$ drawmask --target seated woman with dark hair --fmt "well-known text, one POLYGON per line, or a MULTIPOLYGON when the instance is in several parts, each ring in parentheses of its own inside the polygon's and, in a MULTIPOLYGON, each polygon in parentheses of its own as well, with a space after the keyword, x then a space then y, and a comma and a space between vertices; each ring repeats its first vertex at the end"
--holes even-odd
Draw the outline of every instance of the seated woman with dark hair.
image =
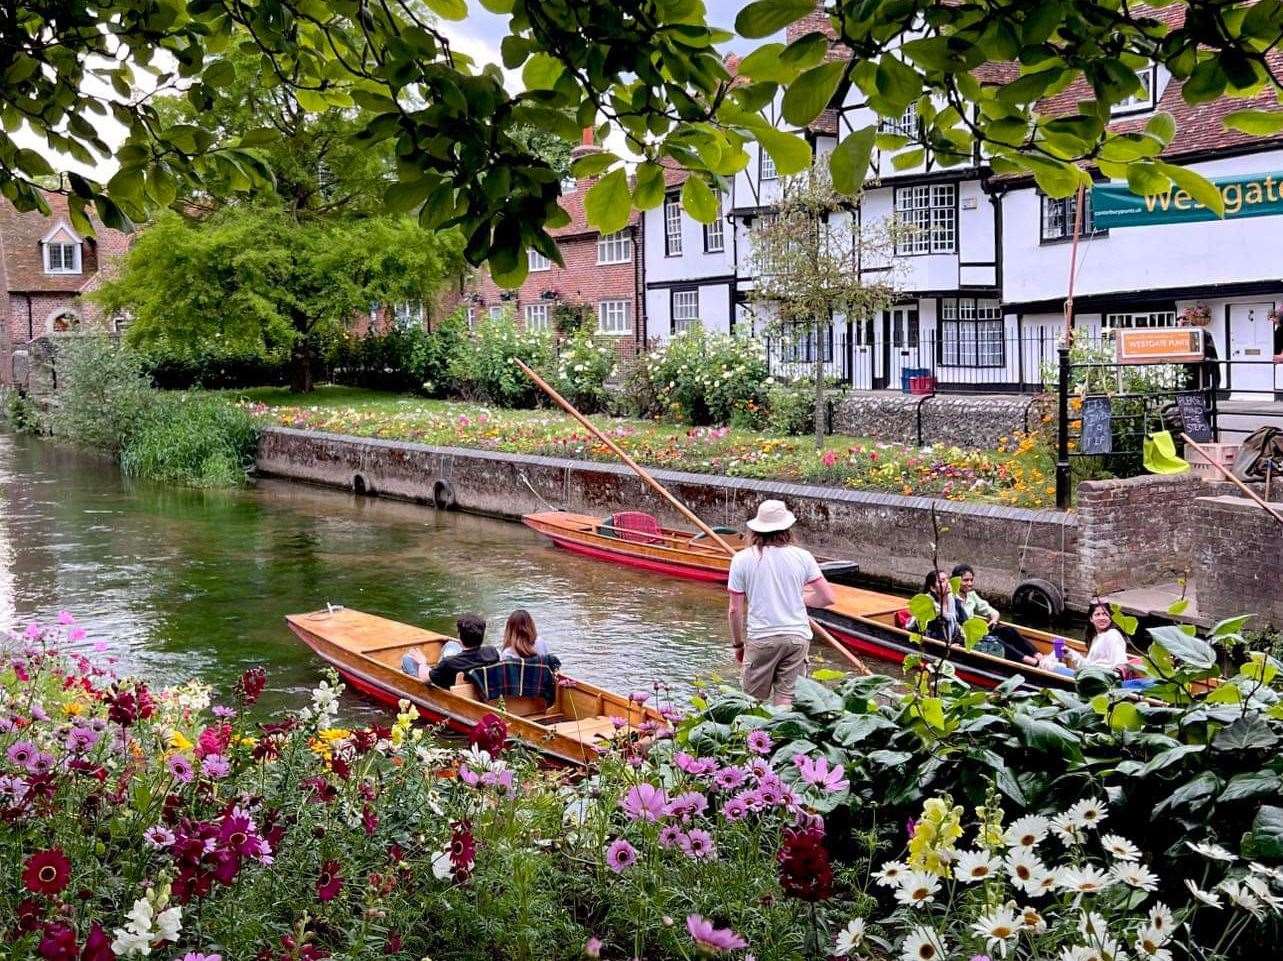
POLYGON ((963 563, 953 567, 952 576, 959 579, 959 598, 967 618, 978 617, 985 619, 989 627, 988 635, 981 643, 992 637, 1000 646, 1006 658, 1034 666, 1039 663, 1039 652, 1029 640, 1012 626, 1000 624, 1000 613, 975 590, 975 571, 969 564, 963 563))
POLYGON ((943 572, 936 570, 928 573, 924 579, 923 593, 930 595, 935 603, 936 616, 931 622, 924 626, 917 625, 916 621, 911 620, 909 626, 911 630, 916 630, 928 637, 943 641, 958 643, 962 640, 961 624, 968 618, 960 600, 952 592, 949 580, 943 572))

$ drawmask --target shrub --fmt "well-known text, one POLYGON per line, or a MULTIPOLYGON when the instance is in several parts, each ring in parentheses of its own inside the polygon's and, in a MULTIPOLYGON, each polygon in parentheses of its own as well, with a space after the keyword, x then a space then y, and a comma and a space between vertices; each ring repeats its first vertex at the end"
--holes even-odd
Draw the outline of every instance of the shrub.
POLYGON ((42 419, 39 407, 33 399, 23 391, 18 389, 11 389, 6 394, 4 400, 4 415, 16 432, 37 435, 43 431, 42 419))
POLYGON ((651 354, 660 348, 656 342, 648 345, 648 352, 624 359, 619 366, 619 390, 612 392, 609 399, 611 413, 618 416, 648 419, 660 417, 664 412, 655 384, 651 379, 650 368, 651 354))
POLYGON ((241 407, 221 398, 179 393, 159 396, 140 418, 121 455, 122 469, 129 475, 160 481, 202 487, 238 485, 245 482, 247 469, 252 465, 256 441, 256 429, 248 412, 241 407))
POLYGON ((590 331, 585 329, 578 332, 563 344, 558 359, 558 388, 568 400, 583 412, 592 413, 605 409, 607 401, 606 380, 611 375, 614 365, 615 352, 612 346, 595 341, 590 331))
POLYGON ((754 398, 768 375, 765 349, 761 342, 752 338, 710 333, 697 326, 676 335, 647 358, 648 376, 664 413, 696 425, 729 423, 736 410, 746 401, 754 398))
POLYGON ((429 331, 418 325, 407 328, 393 328, 381 333, 357 334, 347 331, 328 354, 334 382, 373 389, 441 396, 454 388, 449 369, 452 355, 460 350, 467 337, 466 318, 462 311, 457 311, 429 331))
POLYGON ((60 343, 56 361, 59 387, 51 419, 53 433, 79 446, 115 456, 123 449, 139 420, 151 406, 154 396, 137 353, 109 338, 86 336, 67 339, 60 343))
POLYGON ((485 319, 478 326, 473 337, 462 342, 449 358, 448 373, 466 399, 497 404, 501 406, 527 408, 536 406, 543 395, 540 390, 511 360, 518 357, 534 370, 546 373, 554 366, 551 334, 526 331, 517 326, 510 312, 506 311, 501 316, 485 319))
POLYGON ((289 383, 289 357, 287 352, 266 353, 248 350, 234 351, 200 348, 195 353, 175 354, 165 349, 167 345, 161 345, 139 350, 143 368, 156 388, 167 390, 185 390, 195 388, 214 389, 283 385, 289 383))
POLYGON ((765 404, 765 427, 771 434, 802 436, 814 433, 815 393, 813 385, 803 383, 789 385, 777 384, 767 388, 765 404))

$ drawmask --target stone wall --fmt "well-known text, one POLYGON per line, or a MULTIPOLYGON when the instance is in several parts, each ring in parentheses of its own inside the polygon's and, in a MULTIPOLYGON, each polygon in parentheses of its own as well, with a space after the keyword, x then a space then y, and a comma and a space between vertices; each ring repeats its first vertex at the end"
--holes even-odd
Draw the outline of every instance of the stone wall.
POLYGON ((937 394, 930 396, 917 396, 885 391, 849 392, 835 407, 833 423, 835 433, 897 441, 918 446, 937 443, 976 448, 994 448, 1005 437, 1037 428, 1044 409, 1044 402, 1040 395, 1027 396, 937 394))
POLYGON ((1078 488, 1077 503, 1081 536, 1080 582, 1092 593, 1107 593, 1131 587, 1171 581, 1186 574, 1191 566, 1195 531, 1194 502, 1208 487, 1198 478, 1188 475, 1148 476, 1125 479, 1082 482, 1078 488))
POLYGON ((1198 534, 1193 556, 1193 573, 1197 583, 1199 612, 1214 620, 1251 611, 1260 615, 1248 625, 1254 630, 1269 626, 1283 631, 1283 527, 1256 504, 1243 496, 1198 497, 1193 506, 1193 518, 1198 534))
MULTIPOLYGON (((919 588, 931 561, 931 507, 935 505, 942 530, 941 562, 948 566, 964 559, 974 565, 987 594, 1002 598, 1026 577, 1037 576, 1064 587, 1071 603, 1080 607, 1085 599, 1077 574, 1078 519, 1075 514, 987 505, 960 504, 923 498, 655 470, 655 476, 710 524, 742 525, 763 498, 782 497, 798 515, 800 539, 819 553, 856 560, 865 573, 909 589, 919 588)), ((271 427, 263 432, 258 459, 259 470, 266 474, 429 503, 448 486, 459 508, 507 517, 558 507, 598 515, 625 509, 647 510, 673 526, 686 525, 625 466, 331 435, 271 427)))

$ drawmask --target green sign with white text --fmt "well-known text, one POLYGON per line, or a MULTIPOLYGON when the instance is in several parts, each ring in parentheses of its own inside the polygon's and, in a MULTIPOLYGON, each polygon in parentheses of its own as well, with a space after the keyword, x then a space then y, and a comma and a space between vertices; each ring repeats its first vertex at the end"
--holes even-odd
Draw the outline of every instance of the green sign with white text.
MULTIPOLYGON (((1192 198, 1189 193, 1173 184, 1167 192, 1149 196, 1133 194, 1126 183, 1093 183, 1091 194, 1093 223, 1097 229, 1219 220, 1216 214, 1192 198)), ((1283 173, 1273 173, 1217 178, 1210 181, 1220 192, 1224 202, 1226 220, 1283 214, 1283 173)))

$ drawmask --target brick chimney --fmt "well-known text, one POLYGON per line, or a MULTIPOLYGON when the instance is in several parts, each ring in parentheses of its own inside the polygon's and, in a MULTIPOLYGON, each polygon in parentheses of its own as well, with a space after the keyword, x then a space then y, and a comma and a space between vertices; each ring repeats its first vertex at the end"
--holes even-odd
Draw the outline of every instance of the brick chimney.
MULTIPOLYGON (((582 132, 581 143, 572 148, 570 155, 570 160, 572 164, 580 158, 601 152, 601 147, 595 143, 593 127, 585 127, 582 132)), ((585 188, 597 180, 597 176, 577 178, 576 183, 577 188, 585 188)))

